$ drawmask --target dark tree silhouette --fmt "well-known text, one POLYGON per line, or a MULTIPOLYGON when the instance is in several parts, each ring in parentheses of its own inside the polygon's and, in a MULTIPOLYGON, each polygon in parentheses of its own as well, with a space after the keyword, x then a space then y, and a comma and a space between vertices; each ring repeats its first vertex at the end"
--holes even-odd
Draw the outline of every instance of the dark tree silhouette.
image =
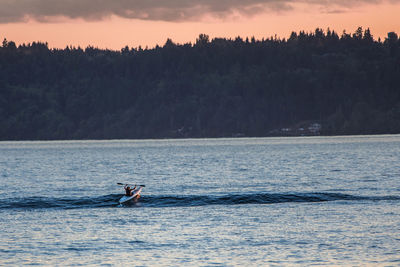
POLYGON ((340 36, 329 28, 325 31, 318 28, 313 32, 293 32, 287 40, 274 37, 260 40, 239 37, 232 39, 216 38, 211 40, 207 34, 200 34, 195 43, 178 44, 169 39, 161 46, 150 49, 124 47, 119 51, 105 50, 92 47, 67 47, 63 49, 49 49, 47 43, 36 42, 17 46, 14 42, 4 39, 0 48, 0 140, 57 139, 151 138, 291 135, 306 134, 361 134, 400 133, 400 41, 396 32, 390 32, 383 42, 374 40, 370 30, 359 27, 353 34, 344 33, 340 36))

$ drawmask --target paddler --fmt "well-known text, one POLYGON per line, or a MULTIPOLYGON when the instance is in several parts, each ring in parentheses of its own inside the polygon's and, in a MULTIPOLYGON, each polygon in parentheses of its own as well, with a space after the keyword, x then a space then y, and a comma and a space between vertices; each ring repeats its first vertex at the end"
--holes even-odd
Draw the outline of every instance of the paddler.
POLYGON ((129 185, 127 183, 124 187, 124 188, 126 192, 126 196, 132 196, 133 193, 131 192, 134 191, 136 188, 136 184, 132 190, 129 185))

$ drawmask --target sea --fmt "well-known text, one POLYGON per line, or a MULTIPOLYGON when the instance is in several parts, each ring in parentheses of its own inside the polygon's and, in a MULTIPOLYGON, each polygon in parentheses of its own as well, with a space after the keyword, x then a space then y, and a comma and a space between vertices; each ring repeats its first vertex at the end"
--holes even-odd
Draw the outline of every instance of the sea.
POLYGON ((0 266, 290 266, 400 266, 400 135, 367 136, 250 138, 214 139, 67 141, 0 141, 0 266), (118 201, 124 194, 124 188, 116 183, 144 185, 140 199, 127 205, 120 205, 118 201))

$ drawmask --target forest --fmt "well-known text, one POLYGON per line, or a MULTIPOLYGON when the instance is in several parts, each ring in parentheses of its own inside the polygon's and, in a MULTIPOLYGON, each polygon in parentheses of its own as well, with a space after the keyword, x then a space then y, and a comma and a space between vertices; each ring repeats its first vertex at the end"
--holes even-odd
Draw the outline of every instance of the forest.
POLYGON ((268 37, 260 40, 254 38, 211 38, 205 34, 200 34, 194 43, 177 44, 169 38, 162 47, 147 48, 126 46, 119 51, 95 48, 91 46, 84 48, 69 46, 63 49, 50 49, 47 43, 39 42, 17 45, 5 38, 0 46, 0 140, 122 139, 279 136, 286 135, 329 135, 384 134, 400 133, 400 41, 396 32, 389 32, 384 40, 374 38, 370 30, 360 27, 353 33, 337 33, 329 29, 325 30, 318 28, 312 32, 293 32, 289 38, 268 37))

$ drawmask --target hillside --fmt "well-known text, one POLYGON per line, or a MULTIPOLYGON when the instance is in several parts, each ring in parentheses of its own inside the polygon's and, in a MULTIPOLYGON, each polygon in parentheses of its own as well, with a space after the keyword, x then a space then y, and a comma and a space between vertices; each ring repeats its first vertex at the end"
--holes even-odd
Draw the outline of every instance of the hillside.
POLYGON ((82 48, 49 49, 46 43, 37 43, 18 45, 5 39, 0 47, 0 140, 104 139, 125 138, 158 138, 292 135, 323 134, 321 135, 400 133, 400 41, 396 33, 390 32, 385 40, 375 40, 368 29, 359 28, 355 33, 339 35, 333 31, 317 29, 311 33, 292 33, 289 39, 270 38, 261 40, 236 38, 232 39, 217 38, 210 40, 207 35, 201 34, 195 43, 176 44, 170 39, 161 47, 147 49, 126 47, 119 51, 103 50, 92 47, 82 48))

